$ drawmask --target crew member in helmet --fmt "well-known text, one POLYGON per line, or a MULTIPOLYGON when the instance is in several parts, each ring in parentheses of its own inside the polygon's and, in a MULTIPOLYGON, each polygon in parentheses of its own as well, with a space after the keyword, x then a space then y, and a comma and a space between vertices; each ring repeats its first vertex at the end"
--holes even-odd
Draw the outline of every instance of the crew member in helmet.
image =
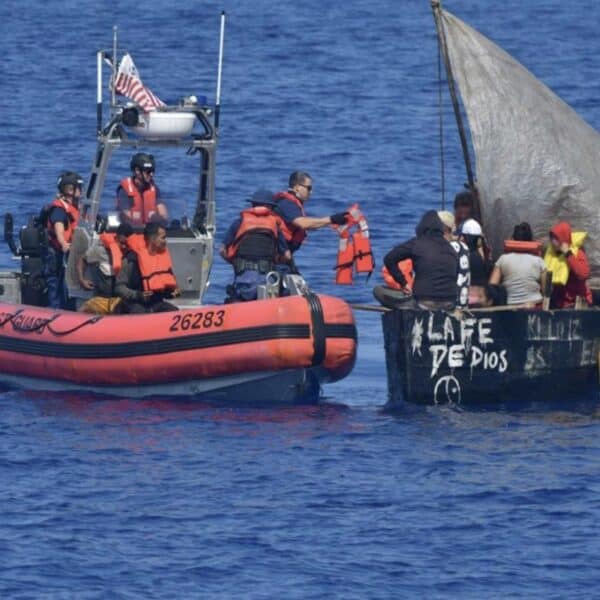
POLYGON ((127 239, 127 244, 129 251, 123 258, 121 268, 116 277, 115 294, 122 299, 122 311, 126 313, 148 313, 172 311, 178 310, 176 306, 165 300, 180 296, 180 292, 173 270, 173 265, 167 246, 166 229, 157 222, 152 222, 145 225, 143 237, 139 235, 130 235, 127 239))
POLYGON ((130 165, 132 176, 122 179, 117 189, 117 208, 120 213, 121 222, 129 223, 134 227, 142 227, 149 222, 157 222, 165 226, 168 221, 168 212, 166 206, 162 201, 159 188, 154 182, 155 162, 153 155, 142 153, 136 153, 131 158, 130 165))
POLYGON ((266 273, 277 270, 277 266, 291 261, 291 253, 283 232, 285 225, 280 217, 272 211, 275 204, 272 191, 260 189, 255 192, 249 201, 252 207, 241 212, 240 217, 234 220, 226 232, 219 251, 223 258, 232 264, 234 271, 234 282, 229 288, 229 301, 244 301, 257 300, 257 287, 266 283, 266 273))
POLYGON ((318 229, 333 224, 343 226, 346 222, 347 212, 336 213, 330 216, 322 217, 310 217, 305 214, 304 206, 311 195, 313 187, 312 178, 307 172, 295 171, 289 177, 287 191, 282 191, 275 194, 276 206, 275 212, 283 219, 284 223, 283 233, 293 255, 300 248, 307 235, 308 230, 318 229))
POLYGON ((65 259, 70 249, 73 233, 79 218, 78 206, 82 188, 83 180, 80 175, 74 172, 62 172, 57 181, 58 193, 54 200, 45 208, 45 216, 48 239, 48 243, 44 256, 43 273, 47 284, 48 303, 51 308, 67 308, 67 293, 65 283, 65 259))

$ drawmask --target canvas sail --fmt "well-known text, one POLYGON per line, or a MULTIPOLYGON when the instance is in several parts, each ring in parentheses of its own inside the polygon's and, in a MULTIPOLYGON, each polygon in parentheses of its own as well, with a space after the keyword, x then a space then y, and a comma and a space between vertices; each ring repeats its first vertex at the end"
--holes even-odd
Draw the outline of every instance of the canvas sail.
POLYGON ((600 276, 600 134, 582 119, 564 102, 513 58, 482 35, 448 12, 441 11, 451 65, 468 119, 476 161, 476 174, 486 234, 496 257, 502 252, 503 240, 510 238, 514 225, 525 220, 530 223, 537 238, 546 239, 551 226, 559 220, 566 220, 577 230, 587 231, 589 236, 585 246, 595 276, 600 276))

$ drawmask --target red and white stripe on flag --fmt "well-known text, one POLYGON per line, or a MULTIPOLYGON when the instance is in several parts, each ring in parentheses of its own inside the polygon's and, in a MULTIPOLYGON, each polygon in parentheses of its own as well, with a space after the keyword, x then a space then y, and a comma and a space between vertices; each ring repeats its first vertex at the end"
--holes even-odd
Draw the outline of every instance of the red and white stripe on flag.
POLYGON ((164 104, 150 89, 144 86, 139 76, 139 73, 130 55, 125 53, 120 63, 115 83, 115 92, 119 94, 127 97, 137 104, 146 112, 151 111, 164 104))

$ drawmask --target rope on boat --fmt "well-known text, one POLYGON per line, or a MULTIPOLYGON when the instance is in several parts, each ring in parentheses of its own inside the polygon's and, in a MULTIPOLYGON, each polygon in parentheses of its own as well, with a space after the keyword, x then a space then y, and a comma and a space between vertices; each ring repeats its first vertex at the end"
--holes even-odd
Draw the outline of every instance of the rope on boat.
POLYGON ((87 325, 96 323, 102 319, 102 315, 96 315, 68 330, 62 331, 57 331, 53 328, 49 324, 53 319, 49 321, 47 329, 53 334, 57 336, 61 336, 68 335, 77 331, 87 325))

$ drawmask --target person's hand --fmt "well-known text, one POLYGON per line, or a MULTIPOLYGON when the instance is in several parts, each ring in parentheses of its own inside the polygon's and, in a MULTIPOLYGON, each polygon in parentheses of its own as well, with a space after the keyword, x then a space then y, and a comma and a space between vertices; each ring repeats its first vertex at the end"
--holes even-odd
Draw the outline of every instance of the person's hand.
POLYGON ((171 293, 171 298, 176 298, 180 296, 181 296, 181 291, 179 288, 175 288, 171 293))
POLYGON ((83 279, 81 280, 80 281, 81 287, 87 290, 92 290, 94 289, 94 285, 93 282, 88 279, 83 279))
POLYGON ((349 216, 349 212, 345 211, 345 212, 336 213, 330 216, 330 218, 331 224, 338 225, 345 225, 347 222, 347 217, 349 216))
POLYGON ((62 244, 61 242, 61 248, 62 252, 66 254, 67 253, 69 252, 71 245, 71 244, 67 242, 63 242, 62 244))
POLYGON ((412 291, 410 287, 408 285, 404 285, 401 289, 401 290, 405 295, 410 296, 412 295, 412 291))
POLYGON ((560 249, 561 253, 566 254, 569 250, 569 244, 563 242, 562 244, 561 242, 560 249))

